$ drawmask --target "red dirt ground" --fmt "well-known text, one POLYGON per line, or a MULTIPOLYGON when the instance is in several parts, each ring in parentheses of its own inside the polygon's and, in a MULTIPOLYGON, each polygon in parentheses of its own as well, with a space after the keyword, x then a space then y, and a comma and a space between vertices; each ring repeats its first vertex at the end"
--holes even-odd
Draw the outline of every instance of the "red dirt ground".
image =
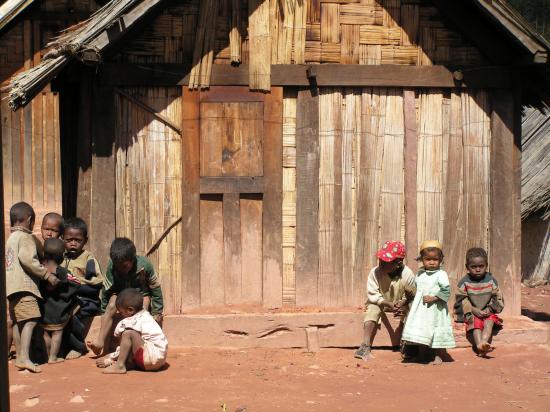
POLYGON ((133 412, 170 410, 187 411, 223 411, 222 404, 231 412, 243 407, 248 411, 394 411, 402 408, 408 411, 475 411, 480 410, 505 411, 550 411, 550 348, 546 346, 517 346, 498 347, 492 359, 478 359, 469 350, 460 349, 450 352, 455 361, 438 366, 401 363, 399 354, 386 350, 376 351, 374 360, 360 363, 353 359, 353 350, 326 349, 314 355, 298 350, 259 350, 172 349, 167 370, 155 373, 131 372, 125 376, 104 376, 95 366, 93 360, 87 358, 56 365, 44 365, 42 374, 34 375, 27 372, 17 372, 10 365, 11 401, 13 410, 54 411, 76 411, 129 410, 133 412))
MULTIPOLYGON (((103 376, 92 359, 87 358, 56 365, 44 365, 42 374, 34 375, 27 372, 18 372, 10 365, 11 402, 13 411, 29 410, 36 411, 90 412, 122 409, 134 412, 171 410, 182 411, 222 411, 225 403, 227 412, 245 411, 394 411, 400 409, 407 411, 550 411, 550 346, 509 345, 498 347, 491 359, 477 359, 470 350, 460 349, 450 351, 455 361, 438 366, 401 363, 399 354, 386 350, 375 351, 375 358, 367 362, 359 362, 354 359, 352 350, 338 349, 325 349, 316 354, 305 353, 301 350, 239 350, 170 348, 169 369, 156 373, 132 372, 125 376, 103 376)), ((523 313, 540 321, 550 321, 550 285, 533 289, 522 288, 523 313)))

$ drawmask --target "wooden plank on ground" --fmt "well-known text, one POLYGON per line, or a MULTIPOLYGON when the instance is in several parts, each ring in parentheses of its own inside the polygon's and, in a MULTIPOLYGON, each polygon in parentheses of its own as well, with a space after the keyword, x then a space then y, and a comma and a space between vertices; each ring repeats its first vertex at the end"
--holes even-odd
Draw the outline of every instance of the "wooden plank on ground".
POLYGON ((182 110, 182 215, 182 244, 183 248, 182 267, 182 277, 183 281, 181 293, 183 297, 182 306, 187 307, 196 307, 201 303, 200 264, 200 255, 199 218, 200 214, 199 183, 199 148, 200 128, 199 91, 189 91, 185 85, 182 89, 183 93, 182 110))
POLYGON ((242 290, 241 294, 243 301, 260 304, 262 301, 262 209, 263 202, 261 194, 243 194, 240 199, 240 221, 241 225, 240 229, 241 239, 242 259, 245 263, 245 270, 242 271, 242 290))
MULTIPOLYGON (((404 155, 404 177, 405 175, 404 188, 405 228, 405 243, 411 257, 418 249, 417 209, 417 131, 415 91, 407 88, 404 92, 404 118, 405 132, 404 155)), ((407 265, 415 271, 418 265, 414 259, 407 259, 407 265)))
MULTIPOLYGON (((240 201, 238 193, 223 193, 223 241, 224 245, 225 297, 225 304, 234 304, 243 302, 242 295, 242 264, 248 265, 247 257, 242 255, 241 234, 241 222, 240 201)), ((212 222, 207 224, 214 224, 212 222)))
POLYGON ((296 114, 296 189, 297 193, 296 206, 296 261, 295 265, 296 273, 296 306, 316 305, 318 301, 319 247, 318 229, 319 175, 319 96, 312 93, 310 89, 305 89, 298 92, 296 114))
POLYGON ((283 89, 279 87, 273 87, 270 93, 265 95, 264 112, 264 168, 265 188, 263 210, 263 305, 270 308, 282 306, 282 105, 283 89))
POLYGON ((490 225, 490 270, 498 281, 504 296, 506 314, 515 316, 519 316, 521 311, 521 276, 519 264, 515 260, 514 250, 521 249, 521 244, 517 244, 514 223, 519 217, 519 210, 515 204, 518 200, 516 191, 515 154, 516 149, 514 134, 516 129, 515 120, 515 104, 513 90, 494 90, 492 94, 491 135, 491 158, 490 225))
MULTIPOLYGON (((200 300, 201 306, 223 306, 225 303, 225 283, 224 279, 226 271, 224 257, 224 231, 223 200, 221 195, 201 195, 200 202, 200 300)), ((198 273, 197 266, 193 270, 198 273)))

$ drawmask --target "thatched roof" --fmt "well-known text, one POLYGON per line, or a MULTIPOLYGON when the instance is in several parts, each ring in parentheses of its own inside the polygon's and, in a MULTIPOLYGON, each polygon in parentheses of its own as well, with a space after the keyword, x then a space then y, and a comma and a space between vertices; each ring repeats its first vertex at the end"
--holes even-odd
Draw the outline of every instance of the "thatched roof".
POLYGON ((8 0, 7 2, 0 6, 0 30, 4 27, 30 5, 36 1, 34 0, 8 0))
MULTIPOLYGON (((160 4, 163 0, 111 0, 87 21, 74 28, 69 29, 51 45, 53 49, 39 65, 15 77, 10 84, 10 105, 14 110, 25 105, 74 58, 82 58, 87 54, 95 54, 99 60, 104 49, 115 43, 139 21, 160 4)), ((463 4, 476 9, 487 18, 487 22, 506 34, 510 41, 520 46, 525 58, 524 63, 547 63, 550 46, 520 15, 503 0, 463 0, 462 4, 449 0, 433 0, 435 6, 441 9, 445 9, 448 16, 454 16, 453 10, 463 4)), ((464 27, 468 26, 468 21, 463 20, 457 23, 464 27)), ((262 4, 262 0, 254 0, 258 4, 262 4)))
POLYGON ((522 188, 521 192, 522 214, 522 219, 535 212, 542 211, 545 220, 550 217, 550 113, 545 113, 535 108, 527 108, 524 114, 522 124, 522 188))

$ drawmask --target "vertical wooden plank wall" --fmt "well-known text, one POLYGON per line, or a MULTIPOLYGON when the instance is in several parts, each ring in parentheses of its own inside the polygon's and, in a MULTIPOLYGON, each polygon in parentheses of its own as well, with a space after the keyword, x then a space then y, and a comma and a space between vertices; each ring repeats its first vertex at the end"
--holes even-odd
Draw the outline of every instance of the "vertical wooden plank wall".
MULTIPOLYGON (((115 145, 116 213, 116 234, 134 239, 139 254, 144 254, 181 215, 182 211, 181 195, 182 191, 181 148, 181 138, 178 132, 152 117, 152 115, 123 96, 117 94, 115 98, 116 121, 115 125, 116 135, 115 145)), ((182 265, 182 224, 178 224, 168 234, 161 243, 158 249, 149 256, 158 272, 164 289, 166 313, 180 313, 185 300, 181 269, 182 265)), ((176 124, 182 124, 181 90, 177 88, 140 88, 126 89, 126 93, 143 102, 176 124)))

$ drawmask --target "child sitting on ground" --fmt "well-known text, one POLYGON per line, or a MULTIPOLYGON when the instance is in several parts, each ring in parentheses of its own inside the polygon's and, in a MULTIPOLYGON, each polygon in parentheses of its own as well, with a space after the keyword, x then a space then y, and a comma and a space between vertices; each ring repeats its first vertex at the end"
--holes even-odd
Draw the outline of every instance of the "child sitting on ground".
POLYGON ((55 287, 48 284, 43 284, 41 288, 41 292, 45 300, 43 307, 41 325, 44 330, 44 337, 48 354, 48 363, 58 363, 65 360, 58 356, 62 341, 63 331, 71 319, 75 310, 78 305, 76 294, 80 285, 77 279, 72 276, 66 269, 60 266, 63 261, 63 257, 65 249, 63 241, 54 237, 45 239, 44 246, 44 264, 49 271, 55 274, 59 282, 55 287))
POLYGON ((378 266, 371 269, 367 282, 368 299, 363 326, 364 337, 362 343, 354 355, 357 359, 368 360, 371 355, 371 347, 373 339, 384 312, 393 312, 395 316, 400 318, 401 322, 396 331, 399 339, 403 326, 403 321, 415 293, 415 281, 413 271, 403 263, 406 251, 404 245, 400 242, 385 242, 382 248, 377 251, 376 255, 379 260, 378 266))
POLYGON ((470 248, 466 254, 466 268, 468 272, 459 282, 456 296, 455 311, 458 322, 464 322, 468 338, 473 344, 478 356, 485 357, 487 353, 494 349, 490 343, 494 326, 502 328, 502 320, 497 314, 501 313, 504 307, 503 297, 496 280, 487 270, 488 266, 487 252, 481 248, 470 248))
POLYGON ((107 267, 101 298, 102 302, 101 307, 103 314, 101 320, 100 332, 94 342, 88 342, 90 349, 97 355, 102 353, 106 340, 113 323, 113 317, 116 313, 116 307, 115 303, 118 293, 127 288, 136 288, 144 297, 144 308, 149 310, 156 321, 162 326, 163 298, 160 283, 152 264, 146 257, 137 255, 135 244, 128 238, 116 238, 112 243, 110 250, 110 260, 107 267))
POLYGON ((99 295, 104 279, 98 262, 92 253, 84 249, 88 239, 88 227, 83 219, 77 217, 66 220, 62 228, 66 252, 63 266, 82 284, 77 293, 80 308, 72 320, 69 333, 67 335, 67 344, 71 351, 65 356, 68 360, 78 358, 87 352, 85 341, 86 336, 94 316, 99 313, 101 303, 99 295))
POLYGON ((145 371, 155 371, 161 369, 166 361, 168 342, 160 327, 147 310, 143 308, 143 297, 141 292, 132 288, 128 288, 121 291, 116 298, 116 307, 123 318, 118 324, 114 332, 114 336, 120 338, 120 343, 115 352, 104 359, 97 360, 96 365, 101 368, 105 368, 103 373, 110 374, 124 374, 127 370, 134 369, 145 371))
POLYGON ((420 248, 420 257, 423 265, 416 276, 416 294, 405 325, 402 338, 405 343, 419 345, 419 361, 423 362, 433 359, 433 364, 441 364, 445 348, 454 348, 455 344, 450 317, 447 304, 451 291, 447 273, 440 268, 444 257, 441 245, 437 240, 424 241, 420 248), (435 349, 434 353, 429 353, 428 348, 435 349))
POLYGON ((35 373, 41 372, 40 367, 30 361, 29 352, 33 332, 41 315, 38 301, 42 299, 38 283, 42 279, 55 287, 59 282, 56 276, 50 273, 39 261, 36 241, 32 233, 35 220, 35 213, 32 207, 23 201, 13 205, 10 211, 11 234, 6 242, 6 290, 9 303, 10 318, 16 325, 13 329, 13 338, 15 342, 17 358, 14 365, 21 370, 28 370, 35 373))

